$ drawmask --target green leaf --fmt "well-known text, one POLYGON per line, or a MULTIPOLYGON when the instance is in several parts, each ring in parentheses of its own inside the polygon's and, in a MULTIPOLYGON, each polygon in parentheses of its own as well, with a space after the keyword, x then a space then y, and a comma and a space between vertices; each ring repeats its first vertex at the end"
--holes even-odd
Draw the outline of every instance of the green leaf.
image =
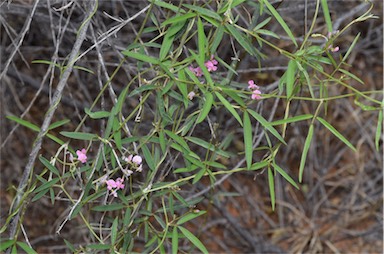
POLYGON ((107 250, 111 248, 111 245, 105 244, 90 244, 86 246, 88 247, 87 248, 93 249, 96 250, 107 250))
POLYGON ((124 204, 118 203, 112 203, 112 204, 96 206, 91 209, 91 210, 99 212, 103 212, 110 211, 120 210, 124 208, 124 204))
POLYGON ((40 128, 38 126, 27 121, 15 116, 7 116, 6 118, 10 120, 14 121, 19 124, 35 131, 38 132, 40 131, 40 128))
POLYGON ((362 84, 364 84, 364 82, 359 78, 355 75, 343 69, 339 69, 339 71, 343 73, 356 81, 362 84))
POLYGON ((97 139, 97 135, 89 133, 77 132, 71 132, 63 131, 59 133, 66 137, 79 140, 90 140, 97 139))
POLYGON ((253 154, 253 148, 252 131, 252 127, 248 112, 246 111, 244 111, 243 120, 244 122, 243 127, 244 125, 243 131, 244 129, 244 136, 245 154, 247 167, 248 169, 251 167, 253 154))
POLYGON ((375 141, 375 146, 377 151, 379 151, 379 145, 380 139, 382 135, 383 116, 383 110, 380 110, 378 116, 378 121, 376 130, 375 141))
POLYGON ((351 45, 348 49, 346 53, 343 57, 342 61, 340 62, 345 62, 348 57, 351 53, 357 42, 360 36, 360 34, 359 32, 353 41, 351 45))
POLYGON ((23 249, 26 253, 31 254, 37 254, 37 252, 32 248, 30 246, 23 242, 17 242, 17 245, 23 249))
POLYGON ((236 119, 240 124, 242 127, 243 125, 243 124, 241 119, 239 115, 234 108, 220 93, 216 92, 215 93, 215 94, 217 97, 222 103, 225 107, 236 119))
POLYGON ((324 15, 325 20, 328 30, 328 32, 332 32, 333 31, 332 24, 332 23, 329 10, 327 2, 327 0, 321 0, 321 3, 324 15))
POLYGON ((141 149, 143 153, 146 163, 151 170, 154 171, 156 168, 155 162, 153 157, 152 157, 151 153, 146 144, 143 144, 141 147, 141 149))
POLYGON ((198 217, 206 213, 206 211, 200 211, 196 213, 194 212, 189 213, 180 218, 177 222, 177 225, 181 225, 187 222, 188 221, 189 221, 198 217))
POLYGON ((329 130, 338 138, 354 151, 356 152, 356 148, 339 132, 330 124, 327 121, 320 117, 317 117, 317 120, 321 123, 329 130))
POLYGON ((249 169, 250 170, 256 170, 261 169, 267 166, 270 163, 267 161, 260 161, 262 162, 253 163, 249 169))
POLYGON ((171 131, 167 130, 164 130, 167 135, 176 142, 182 146, 185 150, 189 151, 191 149, 187 146, 189 145, 184 141, 184 139, 171 131))
POLYGON ((248 112, 258 121, 259 121, 262 126, 266 129, 273 135, 281 142, 286 145, 286 143, 283 138, 271 124, 265 119, 260 115, 254 111, 250 109, 247 109, 248 112))
POLYGON ((172 254, 177 254, 178 252, 178 232, 177 227, 173 227, 172 238, 172 254))
POLYGON ((158 132, 159 137, 159 141, 161 149, 161 150, 165 155, 166 151, 166 141, 164 133, 164 131, 162 130, 158 132))
POLYGON ((66 120, 62 120, 52 123, 48 128, 48 130, 51 130, 57 128, 70 122, 70 120, 68 119, 64 119, 66 120))
POLYGON ((159 60, 157 58, 151 57, 150 56, 135 52, 127 50, 123 50, 125 51, 122 51, 122 54, 128 57, 130 57, 138 60, 141 61, 153 64, 159 64, 159 60))
POLYGON ((162 44, 159 55, 160 61, 164 61, 164 60, 168 54, 171 48, 176 35, 180 30, 184 27, 186 20, 183 20, 183 21, 175 23, 172 24, 170 28, 166 31, 162 44))
POLYGON ((71 252, 75 253, 76 252, 75 248, 68 240, 64 239, 63 239, 65 244, 69 249, 71 252))
POLYGON ((275 195, 274 182, 274 178, 273 173, 271 169, 272 168, 268 168, 268 176, 269 186, 270 194, 272 209, 274 212, 275 208, 275 195))
POLYGON ((181 226, 178 227, 178 228, 188 240, 194 244, 197 248, 205 254, 207 254, 209 253, 205 246, 204 246, 200 240, 189 231, 185 228, 181 226))
POLYGON ((60 176, 60 174, 57 168, 53 165, 45 158, 43 156, 39 156, 39 159, 45 167, 47 167, 50 171, 58 176, 60 176))
POLYGON ((206 37, 204 31, 204 27, 200 17, 198 17, 197 27, 198 29, 198 47, 199 57, 203 62, 205 59, 205 47, 206 37))
POLYGON ((48 181, 34 190, 34 191, 32 192, 37 193, 43 190, 48 189, 50 188, 60 180, 59 178, 53 178, 52 180, 48 181))
POLYGON ((117 236, 118 222, 118 217, 116 217, 113 222, 111 229, 111 245, 114 245, 116 241, 117 236))
POLYGON ((44 190, 43 190, 38 193, 33 197, 31 201, 34 202, 38 200, 46 194, 50 189, 46 189, 44 190))
POLYGON ((158 87, 155 85, 143 85, 133 90, 128 96, 129 97, 131 97, 138 94, 142 93, 142 92, 156 89, 158 87))
POLYGON ((302 182, 303 173, 306 160, 309 149, 313 135, 314 127, 312 123, 309 128, 307 136, 305 141, 303 150, 300 163, 299 170, 299 182, 302 182))
POLYGON ((216 13, 212 11, 198 6, 187 4, 183 4, 183 6, 192 10, 196 12, 197 14, 202 15, 209 17, 210 17, 217 20, 218 21, 222 21, 221 16, 216 13))
POLYGON ((117 148, 120 150, 122 149, 121 131, 119 119, 116 116, 113 123, 113 138, 117 148))
POLYGON ((256 55, 255 54, 255 49, 251 43, 250 43, 249 39, 240 32, 232 25, 227 23, 225 26, 230 34, 235 38, 238 43, 252 56, 256 55))
POLYGON ((160 7, 162 7, 166 9, 168 9, 176 13, 182 12, 180 13, 185 13, 185 10, 182 9, 172 4, 165 2, 164 2, 161 0, 151 0, 150 2, 155 4, 156 5, 160 7))
POLYGON ((172 18, 166 20, 162 23, 161 27, 163 27, 167 25, 177 23, 182 21, 186 22, 185 21, 191 18, 196 17, 196 13, 190 12, 183 15, 177 16, 176 16, 172 18))
POLYGON ((10 239, 3 241, 3 238, 0 245, 0 251, 4 251, 5 250, 14 244, 17 241, 14 239, 10 239))
POLYGON ((178 73, 179 81, 176 81, 176 84, 179 90, 183 96, 183 102, 186 109, 188 105, 188 91, 187 84, 182 82, 182 80, 186 80, 186 77, 184 69, 181 69, 178 73))
POLYGON ((273 165, 274 169, 284 177, 288 182, 292 184, 295 188, 300 189, 299 187, 293 179, 279 166, 275 163, 273 163, 273 165))
POLYGON ((113 108, 111 112, 114 115, 116 115, 122 111, 122 106, 123 108, 124 103, 129 87, 130 86, 126 86, 120 94, 116 103, 113 108))
POLYGON ((313 115, 311 114, 303 114, 305 115, 300 115, 292 117, 285 119, 277 120, 270 123, 272 126, 285 124, 286 123, 291 123, 306 120, 313 118, 313 115))
POLYGON ((224 26, 222 25, 220 25, 216 31, 213 41, 210 48, 212 54, 214 54, 217 50, 217 49, 221 42, 224 34, 224 26))
POLYGON ((208 170, 204 167, 203 166, 195 176, 193 179, 192 184, 194 184, 198 182, 205 174, 207 171, 208 170))
POLYGON ((279 23, 285 31, 287 34, 289 36, 296 47, 298 46, 295 38, 288 26, 277 11, 275 9, 268 1, 269 0, 264 0, 261 2, 263 2, 271 13, 279 23))
POLYGON ((206 93, 205 96, 205 101, 204 105, 196 122, 197 124, 202 122, 207 116, 210 111, 213 104, 213 97, 212 93, 206 93))
POLYGON ((287 97, 290 98, 292 97, 294 87, 295 79, 295 75, 297 67, 296 61, 294 60, 290 60, 288 66, 287 70, 286 83, 286 89, 287 97))

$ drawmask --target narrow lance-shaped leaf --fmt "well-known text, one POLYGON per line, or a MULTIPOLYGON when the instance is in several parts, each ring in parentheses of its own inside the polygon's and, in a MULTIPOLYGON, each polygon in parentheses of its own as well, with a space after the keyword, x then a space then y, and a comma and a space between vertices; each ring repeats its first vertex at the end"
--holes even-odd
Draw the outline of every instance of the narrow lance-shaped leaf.
POLYGON ((58 176, 60 176, 60 174, 57 168, 53 165, 45 158, 41 156, 39 156, 39 159, 45 167, 47 167, 50 171, 58 176))
POLYGON ((275 195, 274 182, 274 178, 273 173, 271 169, 272 168, 268 168, 268 176, 269 186, 270 194, 272 209, 274 212, 275 208, 275 195))
POLYGON ((299 182, 302 182, 303 173, 306 160, 309 149, 313 135, 314 127, 312 123, 309 128, 308 134, 305 141, 304 146, 300 163, 299 170, 299 182))
POLYGON ((178 252, 178 232, 177 227, 175 227, 173 228, 172 237, 172 254, 177 254, 178 252))
POLYGON ((356 152, 356 148, 339 132, 330 124, 327 121, 320 117, 317 117, 317 120, 321 123, 327 128, 339 139, 343 142, 354 151, 356 152))
POLYGON ((247 109, 247 110, 256 120, 260 122, 261 125, 265 128, 272 134, 281 142, 286 145, 286 143, 283 138, 271 124, 264 118, 260 115, 254 111, 250 109, 247 109))
POLYGON ((293 179, 279 166, 275 163, 273 163, 273 166, 276 171, 281 175, 290 183, 296 188, 299 189, 299 187, 293 179))
POLYGON ((209 253, 205 246, 203 244, 198 238, 185 228, 181 226, 178 226, 179 229, 189 241, 190 241, 201 251, 205 254, 207 254, 209 253))
POLYGON ((234 37, 239 44, 252 56, 256 55, 255 54, 255 49, 246 36, 245 36, 234 27, 233 25, 229 24, 225 24, 225 26, 230 34, 234 37))
POLYGON ((74 139, 83 140, 92 140, 97 138, 97 135, 89 133, 75 132, 71 132, 64 131, 60 132, 60 134, 66 137, 74 139))
POLYGON ((244 132, 244 136, 245 154, 247 167, 248 169, 251 167, 252 163, 253 150, 252 133, 252 127, 248 112, 246 111, 244 111, 243 118, 244 124, 243 122, 244 129, 243 127, 244 132))
POLYGON ((294 88, 295 79, 295 75, 297 67, 296 63, 294 60, 290 60, 288 66, 287 70, 286 83, 286 89, 287 97, 289 98, 292 96, 294 88))
POLYGON ((216 92, 215 93, 215 94, 217 97, 222 103, 226 108, 236 119, 240 124, 241 125, 243 124, 241 119, 239 115, 234 108, 220 93, 216 92))
POLYGON ((206 93, 205 96, 205 101, 204 105, 196 122, 199 123, 201 123, 206 117, 210 111, 213 103, 213 97, 212 93, 206 93))
POLYGON ((321 0, 321 3, 324 15, 324 19, 325 19, 328 30, 328 32, 332 32, 333 31, 331 19, 329 9, 328 7, 327 0, 321 0))
POLYGON ((286 23, 285 22, 280 15, 275 9, 268 1, 269 0, 263 0, 263 2, 268 9, 271 13, 276 19, 285 31, 287 34, 289 36, 296 47, 298 46, 295 38, 293 34, 286 23))
POLYGON ((204 27, 200 17, 198 17, 197 28, 198 26, 198 48, 199 54, 198 54, 201 61, 204 61, 205 57, 205 47, 206 37, 204 31, 204 27))

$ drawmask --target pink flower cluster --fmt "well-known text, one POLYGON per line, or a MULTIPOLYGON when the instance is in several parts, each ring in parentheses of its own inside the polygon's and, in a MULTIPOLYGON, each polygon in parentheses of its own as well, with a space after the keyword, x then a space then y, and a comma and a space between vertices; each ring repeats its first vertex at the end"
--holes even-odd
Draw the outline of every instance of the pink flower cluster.
POLYGON ((261 91, 259 90, 259 86, 256 85, 253 80, 249 80, 248 83, 248 87, 252 92, 251 98, 254 100, 258 100, 262 98, 261 95, 261 91))
POLYGON ((83 148, 82 150, 77 150, 76 153, 78 157, 78 160, 83 163, 86 163, 87 159, 86 153, 86 149, 83 148))
MULTIPOLYGON (((217 70, 217 67, 218 61, 214 59, 214 58, 213 54, 210 59, 204 63, 205 66, 209 72, 212 72, 217 70)), ((203 75, 202 69, 199 67, 194 68, 193 66, 189 66, 189 70, 193 72, 195 75, 195 76, 199 77, 203 75)))
POLYGON ((123 182, 124 180, 122 178, 118 178, 115 180, 111 179, 106 181, 107 187, 108 190, 111 191, 111 195, 114 195, 112 196, 117 197, 117 190, 122 189, 124 189, 125 186, 123 182))
POLYGON ((125 161, 130 164, 135 168, 136 168, 136 171, 141 172, 142 172, 142 157, 138 155, 132 156, 134 155, 130 155, 126 158, 124 158, 125 161))
POLYGON ((217 60, 215 60, 213 55, 212 55, 210 60, 208 60, 207 63, 206 61, 204 65, 205 65, 209 72, 216 71, 217 69, 217 64, 218 64, 217 60))
MULTIPOLYGON (((124 187, 124 180, 121 178, 117 178, 116 180, 110 179, 105 181, 108 190, 111 191, 111 195, 112 195, 117 198, 117 190, 125 188, 124 187)), ((126 157, 121 158, 131 166, 131 169, 134 168, 139 172, 142 172, 142 162, 143 160, 141 156, 137 155, 133 156, 134 155, 130 155, 126 157)), ((129 177, 132 173, 133 175, 133 171, 128 169, 128 166, 126 169, 122 169, 123 172, 126 177, 129 177)))

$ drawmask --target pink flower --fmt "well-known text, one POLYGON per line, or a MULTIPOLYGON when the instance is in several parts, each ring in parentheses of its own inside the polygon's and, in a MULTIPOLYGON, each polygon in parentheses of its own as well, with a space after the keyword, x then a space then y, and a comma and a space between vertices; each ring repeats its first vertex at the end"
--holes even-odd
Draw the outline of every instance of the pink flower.
POLYGON ((187 96, 189 100, 192 100, 194 97, 196 95, 194 91, 191 91, 190 94, 189 92, 187 96))
POLYGON ((251 90, 259 89, 259 87, 255 84, 253 80, 249 80, 248 83, 248 88, 251 90))
POLYGON ((258 100, 262 98, 260 95, 261 95, 261 91, 259 90, 259 86, 256 85, 253 80, 249 80, 248 83, 248 87, 252 92, 251 98, 254 100, 258 100))
POLYGON ((252 93, 251 98, 254 100, 258 100, 262 98, 260 95, 261 95, 261 91, 259 90, 254 90, 252 93))
POLYGON ((199 77, 203 75, 202 71, 200 67, 193 68, 192 66, 189 66, 189 70, 193 72, 197 77, 199 77))
POLYGON ((142 157, 138 155, 136 155, 132 158, 132 162, 138 166, 141 165, 142 161, 142 157))
POLYGON ((117 178, 116 181, 112 179, 106 181, 107 187, 108 190, 111 191, 111 195, 114 195, 112 196, 117 197, 117 190, 122 189, 124 189, 125 186, 123 182, 124 180, 121 178, 117 178))
POLYGON ((109 190, 111 190, 117 187, 117 186, 116 182, 112 179, 106 181, 108 191, 109 190))
POLYGON ((86 153, 86 149, 83 148, 81 151, 79 150, 76 151, 77 157, 78 155, 78 160, 82 162, 82 163, 86 163, 87 159, 86 153))
POLYGON ((121 178, 117 178, 115 182, 116 184, 116 189, 124 189, 125 185, 124 186, 123 179, 121 178))
POLYGON ((132 161, 133 155, 129 155, 128 157, 123 157, 123 160, 127 162, 128 163, 130 163, 132 161))
POLYGON ((338 46, 336 47, 331 49, 332 52, 338 52, 340 48, 338 46))
POLYGON ((217 70, 217 66, 215 66, 213 62, 209 60, 209 61, 206 62, 205 65, 207 68, 209 72, 215 71, 217 70))

